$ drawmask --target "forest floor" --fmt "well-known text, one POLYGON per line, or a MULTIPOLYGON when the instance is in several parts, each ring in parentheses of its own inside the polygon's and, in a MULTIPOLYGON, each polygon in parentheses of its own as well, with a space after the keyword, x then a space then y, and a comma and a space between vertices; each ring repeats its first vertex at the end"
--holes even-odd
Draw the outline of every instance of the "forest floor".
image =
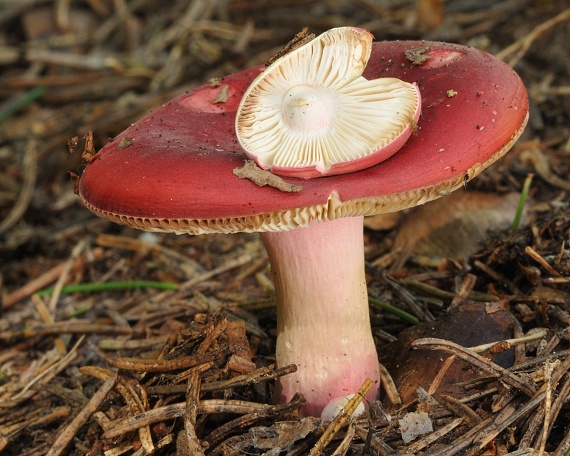
POLYGON ((14 455, 145 455, 332 454, 339 455, 452 454, 489 455, 570 454, 570 109, 570 10, 565 0, 384 0, 114 0, 57 1, 41 0, 3 0, 0 11, 0 453, 14 455), (207 81, 266 61, 305 26, 315 33, 344 24, 370 29, 377 40, 418 39, 446 41, 477 47, 504 60, 520 74, 530 94, 530 119, 525 132, 509 153, 441 207, 437 202, 388 217, 374 217, 367 222, 365 244, 371 302, 395 305, 401 312, 371 305, 373 331, 383 363, 394 383, 364 416, 332 429, 315 417, 300 419, 295 412, 299 404, 271 405, 273 379, 288 372, 274 367, 276 323, 274 297, 267 258, 257 235, 148 236, 98 218, 82 206, 69 176, 82 170, 81 152, 69 153, 68 141, 92 133, 95 150, 155 107, 207 81), (435 358, 409 347, 419 336, 439 339, 435 358), (418 419, 423 430, 410 441, 403 441, 401 419, 418 419), (525 182, 530 185, 521 222, 512 227, 525 182), (426 225, 420 239, 413 234, 426 225), (449 355, 462 359, 452 365, 449 355))

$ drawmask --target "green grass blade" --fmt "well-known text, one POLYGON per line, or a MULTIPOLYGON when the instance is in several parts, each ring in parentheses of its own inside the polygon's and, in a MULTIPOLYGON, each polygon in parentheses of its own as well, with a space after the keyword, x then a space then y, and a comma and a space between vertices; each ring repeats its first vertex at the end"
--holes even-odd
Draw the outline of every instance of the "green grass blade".
MULTIPOLYGON (((112 290, 114 291, 118 291, 137 288, 151 288, 167 290, 176 290, 179 288, 177 284, 168 282, 148 281, 130 281, 126 282, 88 283, 64 286, 61 290, 62 294, 68 294, 82 292, 96 292, 112 290)), ((53 294, 53 288, 48 288, 35 293, 41 297, 53 294)))

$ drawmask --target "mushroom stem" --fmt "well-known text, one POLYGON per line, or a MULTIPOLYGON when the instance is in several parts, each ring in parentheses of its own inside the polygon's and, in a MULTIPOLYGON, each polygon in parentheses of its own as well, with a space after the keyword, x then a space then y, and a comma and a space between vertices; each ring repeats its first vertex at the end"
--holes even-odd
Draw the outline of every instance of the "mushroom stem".
POLYGON ((277 297, 277 317, 278 331, 276 353, 278 367, 294 364, 298 367, 297 372, 281 378, 276 387, 275 400, 280 403, 290 400, 296 392, 302 393, 307 401, 299 413, 305 416, 320 416, 322 409, 332 400, 356 392, 368 377, 375 382, 366 398, 370 400, 377 399, 380 386, 377 354, 371 331, 364 267, 363 240, 363 216, 313 223, 307 228, 300 228, 284 232, 271 232, 261 233, 272 268, 277 297))

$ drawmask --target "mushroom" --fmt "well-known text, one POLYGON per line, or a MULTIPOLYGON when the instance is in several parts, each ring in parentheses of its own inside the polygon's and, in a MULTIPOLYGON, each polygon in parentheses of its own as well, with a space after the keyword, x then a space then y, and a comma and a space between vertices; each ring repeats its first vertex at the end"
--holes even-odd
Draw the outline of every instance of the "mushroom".
POLYGON ((305 45, 294 50, 277 60, 255 79, 244 94, 236 118, 236 134, 245 152, 263 168, 285 176, 309 178, 355 171, 374 165, 395 153, 409 137, 420 114, 420 95, 416 84, 393 78, 367 79, 361 76, 370 56, 373 36, 365 30, 352 27, 342 27, 329 30, 305 45))
MULTIPOLYGON (((255 68, 223 77, 220 86, 206 85, 169 102, 128 128, 103 148, 98 158, 88 164, 79 181, 81 201, 94 213, 118 223, 144 230, 196 234, 215 233, 260 232, 273 269, 277 298, 277 365, 295 364, 298 371, 279 380, 275 389, 275 401, 286 402, 298 391, 307 399, 300 414, 318 416, 329 402, 356 392, 367 377, 376 383, 367 396, 368 401, 378 398, 380 382, 377 357, 369 321, 363 250, 363 216, 404 209, 444 196, 463 186, 509 150, 523 130, 528 118, 528 97, 522 81, 509 66, 482 51, 453 44, 420 41, 374 42, 363 77, 370 80, 380 77, 397 78, 420 87, 423 111, 416 132, 395 154, 380 163, 355 171, 318 178, 286 177, 289 182, 304 187, 300 192, 284 192, 270 186, 259 187, 249 180, 237 178, 232 171, 244 164, 244 151, 236 137, 235 122, 238 107, 251 82, 265 69, 255 68), (228 96, 225 102, 216 102, 221 91, 228 96)), ((312 161, 308 166, 311 174, 318 168, 312 161)))

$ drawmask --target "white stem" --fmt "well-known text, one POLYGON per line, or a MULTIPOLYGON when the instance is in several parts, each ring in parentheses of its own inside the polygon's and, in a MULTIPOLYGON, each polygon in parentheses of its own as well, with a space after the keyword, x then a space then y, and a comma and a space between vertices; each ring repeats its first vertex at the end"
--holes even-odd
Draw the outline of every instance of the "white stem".
POLYGON ((278 330, 276 356, 278 367, 296 363, 298 369, 296 373, 281 378, 277 385, 275 400, 281 403, 290 400, 296 392, 302 393, 307 402, 301 411, 303 415, 319 416, 323 408, 333 399, 356 392, 367 377, 376 382, 366 398, 373 399, 378 397, 379 383, 378 358, 371 332, 364 267, 363 240, 363 217, 349 217, 327 222, 317 222, 306 228, 300 228, 285 232, 261 233, 272 268, 277 297, 277 318, 278 330))

